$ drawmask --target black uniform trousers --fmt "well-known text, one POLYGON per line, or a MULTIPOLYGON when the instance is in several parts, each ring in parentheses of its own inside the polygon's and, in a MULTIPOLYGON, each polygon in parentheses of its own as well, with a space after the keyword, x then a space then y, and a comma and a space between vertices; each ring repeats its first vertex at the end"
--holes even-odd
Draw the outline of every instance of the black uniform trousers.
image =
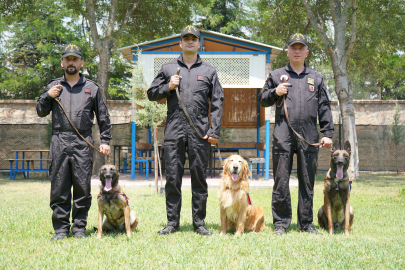
POLYGON ((273 225, 276 227, 282 227, 286 229, 290 226, 292 217, 291 199, 289 185, 289 181, 293 163, 294 152, 297 156, 297 170, 299 186, 299 191, 297 215, 297 227, 301 229, 306 229, 310 226, 312 226, 313 218, 313 191, 317 165, 318 152, 308 151, 308 148, 294 135, 295 139, 289 149, 281 151, 273 148, 273 161, 274 183, 272 198, 272 203, 273 225))
POLYGON ((187 148, 191 177, 192 199, 192 215, 194 229, 204 225, 204 221, 206 216, 206 207, 208 192, 206 178, 206 172, 208 165, 208 161, 210 149, 210 143, 198 137, 198 136, 188 123, 183 113, 181 113, 183 119, 181 121, 183 128, 179 127, 177 131, 166 130, 166 132, 176 132, 179 136, 174 140, 167 140, 165 137, 164 146, 164 155, 166 170, 166 183, 165 188, 167 217, 169 226, 179 226, 180 216, 182 201, 181 194, 182 178, 184 174, 185 154, 187 148))
MULTIPOLYGON (((93 163, 93 149, 83 139, 79 137, 75 131, 66 131, 62 132, 54 131, 51 140, 50 163, 51 194, 50 199, 50 206, 53 211, 52 218, 53 227, 56 233, 68 233, 70 229, 70 224, 69 219, 72 208, 72 233, 84 232, 87 224, 87 218, 91 203, 92 198, 91 193, 91 178, 93 163), (73 186, 73 206, 71 205, 72 197, 71 189, 73 186)), ((93 142, 91 135, 84 136, 92 144, 93 142)))

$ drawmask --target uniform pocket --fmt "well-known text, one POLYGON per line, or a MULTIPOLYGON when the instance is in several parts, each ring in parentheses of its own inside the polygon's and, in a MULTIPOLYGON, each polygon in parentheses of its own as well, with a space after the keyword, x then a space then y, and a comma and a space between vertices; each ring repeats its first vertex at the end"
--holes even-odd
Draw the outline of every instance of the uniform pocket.
POLYGON ((92 128, 94 119, 94 115, 93 112, 87 109, 84 109, 78 113, 80 121, 79 129, 84 130, 88 130, 92 128))

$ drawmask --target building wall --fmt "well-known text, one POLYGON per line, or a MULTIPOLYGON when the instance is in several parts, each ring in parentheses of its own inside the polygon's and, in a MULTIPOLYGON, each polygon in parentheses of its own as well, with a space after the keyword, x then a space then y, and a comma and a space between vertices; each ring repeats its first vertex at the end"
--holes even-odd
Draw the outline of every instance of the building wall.
MULTIPOLYGON (((42 118, 38 117, 35 109, 36 101, 34 100, 0 100, 0 124, 47 124, 50 118, 50 116, 42 118)), ((391 124, 395 105, 395 101, 365 100, 357 100, 353 102, 354 106, 356 121, 356 125, 387 125, 391 124)), ((131 101, 120 101, 108 100, 107 104, 111 118, 112 124, 122 124, 130 122, 131 110, 131 101)), ((338 106, 337 101, 333 101, 331 104, 335 125, 339 120, 338 106)), ((268 119, 272 122, 274 122, 274 106, 266 110, 266 119, 268 119)), ((403 108, 401 114, 401 120, 405 122, 405 101, 397 101, 403 108)), ((255 109, 254 114, 256 114, 256 109, 255 109)))

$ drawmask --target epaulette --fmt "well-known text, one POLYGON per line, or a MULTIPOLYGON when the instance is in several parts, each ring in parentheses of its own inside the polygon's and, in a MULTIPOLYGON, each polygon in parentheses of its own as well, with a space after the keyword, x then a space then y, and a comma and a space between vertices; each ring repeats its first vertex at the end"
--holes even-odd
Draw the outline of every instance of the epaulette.
POLYGON ((86 78, 86 81, 88 81, 94 84, 98 87, 100 86, 95 82, 90 79, 86 78))

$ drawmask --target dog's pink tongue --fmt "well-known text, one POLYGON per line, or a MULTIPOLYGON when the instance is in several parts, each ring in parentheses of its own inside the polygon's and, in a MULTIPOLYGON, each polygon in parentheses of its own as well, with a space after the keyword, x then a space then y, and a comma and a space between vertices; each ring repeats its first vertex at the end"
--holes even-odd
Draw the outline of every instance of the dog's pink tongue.
POLYGON ((106 183, 104 187, 104 190, 108 191, 112 189, 112 184, 111 186, 112 182, 112 178, 105 178, 106 183))
POLYGON ((343 166, 339 165, 337 167, 336 177, 339 179, 343 179, 343 166))
POLYGON ((233 182, 234 180, 235 182, 238 178, 238 174, 233 173, 234 174, 231 174, 233 182))

